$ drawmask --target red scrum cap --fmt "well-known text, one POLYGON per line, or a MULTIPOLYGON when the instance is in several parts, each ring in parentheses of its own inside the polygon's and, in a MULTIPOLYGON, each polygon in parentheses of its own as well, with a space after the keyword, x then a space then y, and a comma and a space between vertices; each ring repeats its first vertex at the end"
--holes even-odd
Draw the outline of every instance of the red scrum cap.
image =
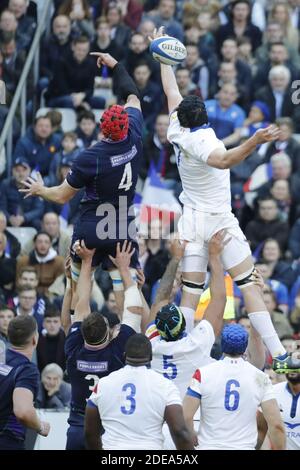
POLYGON ((100 120, 100 124, 102 132, 105 138, 108 138, 114 141, 118 141, 123 139, 127 136, 128 132, 129 122, 128 118, 128 114, 123 106, 117 105, 112 105, 106 110, 104 112, 100 120))

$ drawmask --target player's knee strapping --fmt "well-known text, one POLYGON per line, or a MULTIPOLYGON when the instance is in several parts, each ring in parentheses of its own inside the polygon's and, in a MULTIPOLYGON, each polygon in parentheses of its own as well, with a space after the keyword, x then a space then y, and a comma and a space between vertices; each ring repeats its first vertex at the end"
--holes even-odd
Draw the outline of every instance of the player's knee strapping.
POLYGON ((201 296, 202 293, 204 289, 204 283, 193 282, 185 279, 183 277, 182 281, 183 287, 183 291, 187 293, 199 296, 201 296))
MULTIPOLYGON (((124 289, 122 278, 118 269, 110 271, 109 270, 109 274, 113 284, 113 290, 116 291, 123 291, 124 289)), ((131 277, 134 282, 138 281, 137 280, 136 269, 132 268, 130 268, 131 277)))
POLYGON ((241 289, 245 288, 251 285, 253 285, 254 281, 253 273, 255 272, 255 267, 252 267, 252 268, 245 272, 233 278, 233 281, 236 282, 237 286, 241 289))

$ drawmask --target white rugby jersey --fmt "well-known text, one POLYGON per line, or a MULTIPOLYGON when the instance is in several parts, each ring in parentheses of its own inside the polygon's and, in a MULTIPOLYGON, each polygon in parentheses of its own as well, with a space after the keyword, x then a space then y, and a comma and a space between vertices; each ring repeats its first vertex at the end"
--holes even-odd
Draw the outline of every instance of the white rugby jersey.
POLYGON ((279 406, 282 418, 284 422, 286 433, 287 450, 300 450, 300 393, 297 395, 293 395, 289 387, 287 382, 282 382, 273 386, 275 395, 279 406))
POLYGON ((163 437, 162 430, 166 405, 182 404, 178 389, 173 383, 145 366, 134 367, 128 365, 100 380, 88 401, 98 407, 101 419, 105 432, 102 438, 104 450, 140 449, 147 450, 163 449, 163 437))
POLYGON ((215 360, 210 357, 210 353, 215 340, 214 332, 211 324, 206 320, 202 320, 192 331, 181 339, 174 341, 165 341, 159 334, 154 323, 150 324, 147 329, 146 334, 151 342, 152 346, 152 356, 151 368, 176 384, 179 390, 182 398, 184 397, 193 374, 197 367, 207 365, 215 360))
POLYGON ((257 429, 256 414, 261 403, 275 398, 272 385, 268 376, 241 358, 235 358, 225 357, 224 359, 196 370, 186 394, 200 399, 200 411, 201 415, 198 438, 199 442, 199 449, 254 450, 257 442, 257 429))
POLYGON ((225 149, 223 142, 217 138, 213 129, 205 125, 197 128, 191 129, 181 127, 177 116, 177 112, 173 112, 170 117, 170 122, 167 135, 169 142, 173 144, 176 155, 177 164, 182 183, 183 191, 180 196, 180 201, 185 205, 193 208, 199 211, 215 213, 231 212, 230 171, 227 169, 217 169, 212 167, 207 164, 207 160, 212 151, 219 149, 225 149))

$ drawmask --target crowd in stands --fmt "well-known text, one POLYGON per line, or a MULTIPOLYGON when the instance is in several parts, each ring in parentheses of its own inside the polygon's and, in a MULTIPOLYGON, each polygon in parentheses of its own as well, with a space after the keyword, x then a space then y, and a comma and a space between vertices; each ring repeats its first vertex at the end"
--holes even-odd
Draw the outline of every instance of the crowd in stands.
MULTIPOLYGON (((0 182, 0 338, 6 341, 8 322, 17 315, 34 315, 40 334, 36 357, 42 380, 38 401, 39 407, 62 408, 69 405, 70 387, 65 376, 64 333, 61 327, 60 313, 65 284, 64 263, 70 244, 70 234, 78 212, 82 191, 69 203, 63 206, 46 202, 38 198, 25 198, 18 190, 23 180, 38 170, 48 186, 61 184, 78 153, 98 141, 102 134, 94 113, 119 100, 110 71, 104 66, 99 70, 89 51, 109 53, 123 63, 135 81, 139 90, 144 118, 144 153, 140 171, 140 183, 142 187, 152 166, 168 189, 178 198, 181 188, 173 147, 167 140, 168 113, 160 79, 160 69, 149 53, 149 37, 154 29, 164 24, 166 33, 184 42, 187 50, 187 58, 176 70, 176 77, 182 96, 196 94, 205 100, 210 124, 227 148, 236 146, 258 129, 275 122, 281 130, 277 142, 262 145, 246 160, 231 170, 232 198, 233 209, 245 233, 265 282, 264 298, 279 336, 292 341, 300 338, 300 140, 300 104, 296 86, 300 76, 300 2, 296 0, 262 1, 188 0, 53 0, 51 31, 43 35, 40 46, 40 67, 37 88, 29 78, 27 92, 29 125, 25 135, 21 135, 18 112, 14 122, 12 171, 10 175, 3 166, 0 182), (64 131, 62 124, 63 111, 62 107, 75 110, 77 120, 72 130, 64 131), (34 235, 21 246, 17 230, 32 227, 34 235), (37 114, 32 104, 34 97, 47 107, 37 114)), ((34 3, 26 0, 2 0, 0 8, 0 78, 6 82, 8 107, 0 106, 0 132, 23 69, 38 21, 34 3)), ((150 221, 150 238, 139 237, 140 263, 145 275, 144 295, 148 303, 152 303, 160 280, 170 259, 169 240, 164 240, 162 222, 158 219, 150 221)), ((97 268, 91 304, 106 317, 112 326, 118 323, 120 313, 116 305, 110 279, 106 272, 97 268)), ((231 282, 234 301, 231 319, 247 322, 240 290, 231 282)), ((180 302, 180 271, 171 296, 176 303, 180 302)))

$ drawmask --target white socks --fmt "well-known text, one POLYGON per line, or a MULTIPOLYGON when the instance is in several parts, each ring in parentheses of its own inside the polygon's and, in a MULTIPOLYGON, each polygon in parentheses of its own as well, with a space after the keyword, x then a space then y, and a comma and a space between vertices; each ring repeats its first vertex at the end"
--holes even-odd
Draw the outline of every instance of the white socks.
POLYGON ((188 307, 184 307, 180 306, 180 310, 181 310, 185 318, 186 324, 186 332, 189 333, 194 327, 194 320, 195 310, 188 307))
POLYGON ((261 311, 259 312, 253 312, 248 314, 250 321, 252 325, 257 331, 260 335, 264 343, 270 352, 273 358, 275 357, 282 356, 286 354, 286 350, 281 343, 274 327, 271 320, 270 314, 266 311, 261 311))

